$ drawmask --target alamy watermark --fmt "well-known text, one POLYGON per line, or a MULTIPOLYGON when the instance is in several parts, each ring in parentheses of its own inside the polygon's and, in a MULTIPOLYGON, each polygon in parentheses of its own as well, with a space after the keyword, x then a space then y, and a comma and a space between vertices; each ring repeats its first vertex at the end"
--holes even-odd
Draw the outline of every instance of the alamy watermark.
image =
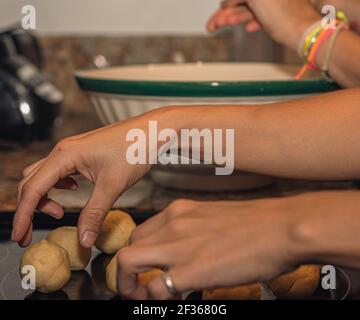
POLYGON ((157 121, 149 121, 148 133, 141 129, 135 128, 128 131, 126 138, 126 143, 131 143, 127 150, 126 155, 127 162, 132 165, 143 164, 148 164, 152 165, 157 164, 165 165, 174 164, 172 165, 183 164, 188 165, 211 164, 216 165, 215 172, 216 175, 231 175, 234 171, 234 161, 235 157, 234 152, 234 129, 204 129, 200 130, 196 129, 181 129, 179 133, 176 130, 167 128, 159 130, 157 121))
POLYGON ((22 8, 21 12, 22 16, 21 23, 23 29, 28 30, 34 30, 37 28, 36 19, 36 8, 32 5, 24 5, 22 8))
MULTIPOLYGON (((337 272, 335 267, 331 265, 324 265, 321 269, 321 281, 320 285, 323 290, 336 290, 337 286, 336 272, 337 272)), ((21 270, 21 275, 22 279, 21 281, 21 285, 24 290, 36 290, 36 268, 32 265, 24 265, 21 270)))

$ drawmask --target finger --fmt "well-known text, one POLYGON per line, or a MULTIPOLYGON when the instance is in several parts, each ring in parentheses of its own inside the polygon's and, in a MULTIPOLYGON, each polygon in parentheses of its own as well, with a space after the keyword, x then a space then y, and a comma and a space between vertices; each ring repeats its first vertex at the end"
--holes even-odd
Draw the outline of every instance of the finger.
POLYGON ((249 22, 246 26, 246 31, 250 33, 253 32, 260 31, 258 30, 262 29, 262 27, 260 23, 256 20, 253 20, 249 22))
MULTIPOLYGON (((203 289, 197 283, 194 279, 196 279, 196 275, 194 273, 194 267, 191 265, 183 265, 172 268, 166 273, 172 281, 176 289, 177 293, 181 293, 203 289)), ((154 279, 148 284, 148 288, 149 294, 150 299, 161 300, 169 300, 174 299, 174 294, 170 292, 165 283, 164 277, 160 276, 154 279)))
POLYGON ((248 10, 235 10, 231 13, 229 13, 227 20, 228 25, 238 25, 244 22, 247 22, 255 19, 255 18, 252 12, 248 10))
POLYGON ((32 217, 39 202, 60 179, 64 178, 72 173, 73 169, 71 169, 71 163, 67 163, 67 160, 59 157, 53 157, 44 163, 42 167, 38 170, 34 176, 30 179, 21 187, 22 191, 20 197, 17 209, 14 217, 13 228, 13 237, 14 241, 20 241, 24 236, 31 222, 32 217))
POLYGON ((54 188, 59 189, 66 190, 70 190, 74 191, 78 189, 78 184, 75 180, 75 179, 70 177, 66 177, 66 178, 59 180, 54 186, 54 188))
POLYGON ((85 248, 90 248, 94 245, 102 224, 106 216, 121 193, 125 189, 117 186, 118 182, 112 180, 109 175, 99 177, 95 184, 94 188, 90 197, 79 217, 78 226, 79 237, 81 245, 85 248))
POLYGON ((38 207, 37 205, 37 210, 54 218, 58 220, 62 218, 64 215, 64 211, 61 205, 53 200, 45 196, 39 202, 38 207))
POLYGON ((223 9, 215 18, 214 16, 213 23, 214 27, 213 27, 215 30, 221 28, 228 26, 233 26, 247 21, 254 18, 254 17, 251 11, 249 11, 247 7, 242 6, 240 7, 223 9))
POLYGON ((39 167, 45 162, 47 158, 44 158, 25 168, 22 173, 23 178, 27 177, 29 174, 39 167))
POLYGON ((20 246, 24 248, 28 246, 32 241, 32 236, 33 224, 31 223, 23 238, 19 243, 20 246))
POLYGON ((130 239, 130 244, 135 244, 148 236, 149 234, 153 234, 154 233, 158 230, 164 225, 166 221, 166 217, 163 211, 160 213, 152 217, 137 227, 133 232, 130 239))
POLYGON ((132 234, 130 239, 130 243, 135 243, 145 238, 157 233, 162 227, 171 220, 183 215, 183 214, 192 212, 192 210, 202 204, 205 204, 205 202, 201 203, 189 200, 180 200, 180 199, 173 202, 161 212, 148 220, 136 228, 132 234))
POLYGON ((23 188, 23 186, 37 173, 46 161, 45 159, 40 161, 35 165, 31 169, 27 170, 27 174, 20 183, 19 186, 17 196, 17 207, 18 205, 22 194, 23 188))
POLYGON ((141 287, 137 280, 137 274, 147 271, 153 268, 164 268, 168 269, 170 264, 174 263, 175 258, 168 245, 163 246, 153 246, 155 247, 148 246, 144 247, 136 246, 130 246, 119 251, 117 256, 118 262, 118 280, 117 284, 118 292, 123 296, 132 299, 136 299, 138 300, 147 298, 147 290, 141 287))
POLYGON ((207 27, 208 32, 212 33, 212 32, 216 31, 216 22, 219 15, 221 14, 222 10, 221 8, 220 10, 216 11, 215 14, 212 15, 208 22, 206 27, 207 27))

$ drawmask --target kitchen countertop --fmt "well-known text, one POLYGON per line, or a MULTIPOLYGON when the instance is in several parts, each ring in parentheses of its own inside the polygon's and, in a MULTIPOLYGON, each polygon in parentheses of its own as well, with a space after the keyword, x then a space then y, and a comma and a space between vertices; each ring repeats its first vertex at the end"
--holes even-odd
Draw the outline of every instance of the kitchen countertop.
MULTIPOLYGON (((153 211, 158 212, 175 199, 180 198, 187 198, 201 200, 241 200, 268 197, 280 197, 298 193, 316 190, 341 190, 355 188, 352 182, 333 183, 311 182, 302 181, 282 180, 276 180, 272 186, 258 190, 245 191, 239 192, 212 193, 202 192, 191 192, 165 189, 155 185, 147 176, 124 194, 114 206, 116 208, 133 208, 140 212, 153 211)), ((45 142, 41 143, 35 143, 23 148, 14 151, 0 152, 0 212, 13 212, 16 207, 16 198, 18 182, 21 178, 22 169, 28 165, 46 156, 51 149, 53 142, 45 142)), ((79 210, 83 207, 91 191, 91 184, 81 178, 79 181, 80 187, 78 191, 74 192, 56 190, 51 192, 50 196, 61 203, 67 211, 79 210)), ((360 299, 360 274, 358 271, 346 270, 352 281, 352 299, 360 299)))

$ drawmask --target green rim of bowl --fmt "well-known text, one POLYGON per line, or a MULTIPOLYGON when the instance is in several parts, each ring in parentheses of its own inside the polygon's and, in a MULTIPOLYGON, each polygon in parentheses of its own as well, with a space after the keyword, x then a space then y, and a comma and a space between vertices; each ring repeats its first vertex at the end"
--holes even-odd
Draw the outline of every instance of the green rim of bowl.
POLYGON ((283 81, 255 81, 233 82, 206 82, 144 81, 101 79, 92 78, 84 76, 80 72, 76 74, 76 79, 81 89, 86 91, 109 94, 137 96, 176 97, 201 97, 205 98, 240 97, 257 97, 312 94, 329 92, 340 89, 338 85, 321 79, 295 81, 297 80, 283 81))

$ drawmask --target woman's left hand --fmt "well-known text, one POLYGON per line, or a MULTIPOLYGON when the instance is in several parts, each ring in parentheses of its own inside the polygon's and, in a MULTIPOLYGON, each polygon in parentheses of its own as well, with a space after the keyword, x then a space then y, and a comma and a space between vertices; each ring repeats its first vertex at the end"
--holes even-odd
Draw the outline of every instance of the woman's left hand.
POLYGON ((262 28, 260 23, 255 16, 248 6, 245 4, 243 0, 226 0, 222 2, 220 7, 209 20, 207 24, 207 30, 210 32, 214 32, 220 28, 226 27, 228 26, 232 27, 244 23, 247 32, 254 32, 259 30, 262 28))
POLYGON ((293 241, 292 228, 296 215, 288 214, 292 208, 287 205, 288 199, 280 200, 264 200, 233 202, 197 202, 186 200, 177 200, 162 212, 138 227, 132 235, 130 246, 121 250, 118 254, 119 269, 118 274, 118 289, 121 295, 134 299, 168 299, 172 298, 161 277, 152 280, 146 288, 140 286, 137 281, 137 274, 154 267, 159 267, 167 270, 176 287, 178 292, 185 292, 212 288, 254 283, 271 279, 295 267, 297 254, 293 241))

